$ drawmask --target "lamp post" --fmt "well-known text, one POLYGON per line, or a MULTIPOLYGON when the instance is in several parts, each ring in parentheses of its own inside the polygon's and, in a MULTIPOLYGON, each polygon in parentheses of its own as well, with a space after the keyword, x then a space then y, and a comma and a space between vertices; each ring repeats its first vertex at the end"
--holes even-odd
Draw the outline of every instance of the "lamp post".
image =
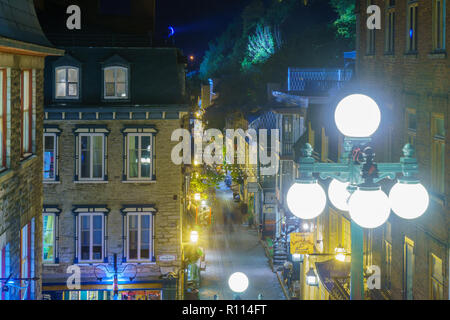
POLYGON ((364 299, 363 252, 363 228, 371 229, 383 225, 387 220, 391 210, 399 216, 406 219, 413 219, 422 215, 428 207, 429 197, 426 190, 417 178, 418 168, 417 160, 413 156, 415 151, 409 143, 403 149, 403 156, 398 163, 375 163, 375 152, 368 146, 371 141, 371 136, 377 129, 381 120, 381 114, 376 102, 369 97, 359 94, 354 94, 343 99, 338 105, 335 112, 335 122, 340 132, 344 135, 343 152, 339 163, 317 163, 312 156, 313 148, 307 143, 302 149, 302 154, 299 160, 299 177, 287 193, 287 203, 290 210, 296 217, 307 220, 315 218, 323 212, 326 204, 326 193, 318 183, 317 175, 322 179, 332 178, 328 191, 329 199, 336 208, 344 211, 348 211, 351 218, 351 257, 350 298, 355 300, 364 299), (398 175, 402 175, 392 189, 388 197, 381 189, 379 182, 385 178, 396 179, 398 175))

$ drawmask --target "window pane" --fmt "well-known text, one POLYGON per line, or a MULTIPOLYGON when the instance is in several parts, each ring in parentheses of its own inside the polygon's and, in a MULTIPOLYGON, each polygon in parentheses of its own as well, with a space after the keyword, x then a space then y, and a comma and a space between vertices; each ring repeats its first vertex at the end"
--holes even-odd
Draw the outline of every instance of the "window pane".
POLYGON ((115 84, 113 83, 106 83, 105 88, 105 94, 107 97, 111 97, 115 96, 115 84))
POLYGON ((55 137, 53 136, 45 136, 44 139, 44 179, 54 179, 55 177, 55 137))
POLYGON ((417 127, 416 113, 408 113, 408 129, 413 130, 415 131, 417 127))
POLYGON ((142 215, 141 218, 141 247, 140 249, 141 259, 150 259, 150 216, 148 215, 142 215))
POLYGON ((62 97, 66 96, 66 83, 57 83, 56 86, 56 96, 58 97, 62 97))
POLYGON ((144 178, 150 178, 150 174, 151 154, 151 136, 142 136, 141 139, 141 177, 144 178))
POLYGON ((53 215, 44 215, 43 218, 43 258, 44 262, 53 262, 54 258, 54 240, 55 216, 53 215))
POLYGON ((437 258, 434 256, 432 256, 432 276, 437 280, 440 282, 443 282, 442 263, 442 260, 437 258))
POLYGON ((114 83, 115 79, 114 78, 114 69, 112 68, 108 68, 110 69, 105 69, 105 82, 108 83, 114 83))
POLYGON ((98 260, 102 259, 102 225, 103 217, 101 216, 94 216, 92 217, 93 223, 93 260, 98 260))
POLYGON ((103 136, 94 136, 92 137, 93 143, 93 178, 101 178, 103 174, 103 136))
POLYGON ((138 259, 138 254, 137 256, 138 248, 138 216, 136 215, 131 215, 128 217, 129 221, 129 232, 128 236, 129 242, 129 259, 133 260, 134 259, 138 259))
POLYGON ((122 82, 122 83, 126 82, 127 74, 127 70, 124 68, 117 68, 117 74, 116 81, 118 82, 122 82))
POLYGON ((127 97, 127 94, 126 87, 125 83, 117 83, 117 97, 127 97))
POLYGON ((71 68, 69 69, 68 70, 68 82, 78 82, 78 70, 76 69, 71 68))
POLYGON ((68 85, 69 90, 68 95, 71 96, 75 96, 75 98, 78 94, 78 84, 76 83, 69 83, 68 85))
POLYGON ((23 152, 26 153, 30 152, 30 147, 29 149, 30 144, 29 137, 30 124, 29 121, 29 111, 24 111, 23 114, 23 152))
POLYGON ((62 69, 57 69, 56 72, 56 82, 66 82, 66 69, 64 68, 60 68, 62 69))
POLYGON ((90 260, 89 250, 90 248, 90 217, 88 216, 81 216, 81 221, 80 226, 81 230, 80 234, 81 248, 81 260, 90 260))
POLYGON ((129 160, 129 178, 137 178, 138 176, 138 168, 139 156, 138 145, 139 137, 137 136, 129 136, 128 150, 129 160))
POLYGON ((444 119, 435 119, 436 132, 435 135, 441 137, 445 137, 445 130, 444 119))
POLYGON ((84 178, 90 178, 90 137, 86 136, 81 136, 80 140, 81 146, 81 153, 80 157, 81 165, 81 177, 84 178))

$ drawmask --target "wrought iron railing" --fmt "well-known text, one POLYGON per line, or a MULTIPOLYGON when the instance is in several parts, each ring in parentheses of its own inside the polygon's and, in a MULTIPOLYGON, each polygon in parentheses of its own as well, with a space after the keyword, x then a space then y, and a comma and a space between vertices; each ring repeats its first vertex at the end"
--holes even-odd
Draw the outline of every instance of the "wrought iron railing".
POLYGON ((332 89, 339 89, 348 81, 353 77, 353 69, 312 69, 290 68, 288 70, 288 91, 301 92, 327 92, 332 89))

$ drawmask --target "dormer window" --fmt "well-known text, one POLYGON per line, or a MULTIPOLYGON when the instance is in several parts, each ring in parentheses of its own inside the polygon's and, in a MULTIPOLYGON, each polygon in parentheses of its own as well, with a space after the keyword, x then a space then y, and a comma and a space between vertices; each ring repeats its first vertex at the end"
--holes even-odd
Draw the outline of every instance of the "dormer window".
POLYGON ((61 67, 57 67, 55 70, 55 78, 56 82, 55 87, 55 93, 56 99, 77 99, 79 96, 79 68, 70 66, 65 66, 61 67))
POLYGON ((111 67, 104 68, 104 99, 128 99, 128 68, 124 67, 115 66, 111 67))

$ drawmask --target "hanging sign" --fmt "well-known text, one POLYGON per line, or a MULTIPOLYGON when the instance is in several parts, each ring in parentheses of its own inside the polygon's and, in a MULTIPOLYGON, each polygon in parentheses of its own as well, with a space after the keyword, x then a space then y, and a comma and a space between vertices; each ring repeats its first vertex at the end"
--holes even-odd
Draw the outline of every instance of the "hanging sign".
POLYGON ((290 233, 290 253, 293 254, 312 254, 314 251, 314 234, 311 232, 307 232, 303 233, 290 233))

